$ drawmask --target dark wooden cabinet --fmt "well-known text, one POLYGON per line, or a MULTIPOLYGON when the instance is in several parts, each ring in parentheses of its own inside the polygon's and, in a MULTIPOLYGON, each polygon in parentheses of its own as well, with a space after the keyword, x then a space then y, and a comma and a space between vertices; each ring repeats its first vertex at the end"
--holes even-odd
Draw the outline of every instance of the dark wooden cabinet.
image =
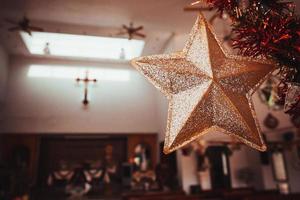
MULTIPOLYGON (((119 163, 128 162, 134 157, 135 147, 139 144, 143 143, 150 147, 151 151, 151 161, 153 169, 157 163, 158 146, 157 139, 157 134, 83 134, 5 134, 1 135, 1 141, 2 145, 0 145, 1 153, 3 161, 11 166, 15 159, 18 149, 27 149, 28 153, 28 176, 31 180, 31 184, 34 185, 41 181, 41 179, 38 182, 38 175, 41 178, 41 170, 50 171, 48 170, 53 169, 58 162, 63 159, 68 159, 73 162, 82 162, 103 157, 104 147, 109 144, 113 146, 115 157, 121 162, 119 163)), ((44 183, 46 174, 42 175, 44 183)))

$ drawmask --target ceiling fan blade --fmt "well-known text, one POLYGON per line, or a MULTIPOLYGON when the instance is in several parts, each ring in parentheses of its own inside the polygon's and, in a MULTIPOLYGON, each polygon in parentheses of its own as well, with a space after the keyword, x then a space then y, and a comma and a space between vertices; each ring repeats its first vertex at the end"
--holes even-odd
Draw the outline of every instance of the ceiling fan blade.
POLYGON ((123 29, 129 30, 128 29, 130 28, 125 25, 122 25, 123 29))
POLYGON ((135 33, 133 34, 142 38, 145 38, 147 36, 145 34, 139 33, 135 33))
POLYGON ((45 30, 43 28, 39 27, 29 26, 28 29, 30 29, 32 31, 42 32, 45 30))
POLYGON ((210 7, 196 6, 186 6, 184 9, 184 11, 202 11, 200 12, 205 11, 210 11, 214 8, 210 7))
POLYGON ((21 30, 21 28, 17 26, 16 27, 12 27, 8 29, 8 31, 13 32, 14 31, 21 30))
POLYGON ((139 31, 143 29, 145 27, 142 26, 138 26, 140 27, 134 28, 134 31, 139 31))
POLYGON ((128 34, 127 31, 121 31, 115 34, 116 36, 127 35, 128 34))
POLYGON ((27 29, 28 30, 22 30, 25 32, 31 36, 32 36, 32 34, 31 30, 27 29))
POLYGON ((24 16, 22 21, 26 23, 29 23, 30 22, 29 18, 28 18, 25 16, 24 16))
POLYGON ((19 22, 9 19, 5 19, 5 22, 15 25, 19 24, 17 23, 19 22))
POLYGON ((133 34, 128 34, 128 40, 132 40, 133 38, 133 34))

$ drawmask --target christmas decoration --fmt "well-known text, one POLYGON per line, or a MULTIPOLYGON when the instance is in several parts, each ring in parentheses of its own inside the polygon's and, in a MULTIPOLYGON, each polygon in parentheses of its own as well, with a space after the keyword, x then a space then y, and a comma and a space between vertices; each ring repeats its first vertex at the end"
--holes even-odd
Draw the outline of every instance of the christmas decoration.
POLYGON ((183 51, 167 55, 148 56, 139 58, 133 60, 132 64, 158 88, 167 96, 170 102, 164 152, 169 153, 177 149, 209 132, 219 131, 236 137, 246 144, 263 152, 266 148, 260 134, 258 124, 255 118, 251 96, 258 87, 267 77, 274 68, 272 64, 265 62, 263 63, 253 59, 231 56, 224 52, 211 29, 201 14, 199 16, 191 32, 190 38, 183 51))
POLYGON ((270 129, 276 129, 278 127, 279 123, 279 121, 276 117, 269 113, 266 117, 263 123, 264 123, 265 126, 270 129))
POLYGON ((289 83, 287 87, 287 95, 285 96, 285 100, 284 111, 288 113, 291 112, 291 113, 295 112, 295 110, 299 109, 300 105, 300 84, 294 83, 289 83))
MULTIPOLYGON (((280 70, 281 81, 280 88, 283 90, 279 90, 283 103, 288 92, 285 89, 288 82, 293 82, 300 83, 300 18, 294 12, 295 5, 291 1, 273 0, 202 0, 218 11, 221 17, 225 13, 229 15, 232 21, 233 33, 233 47, 239 50, 242 55, 257 57, 263 57, 272 59, 276 61, 280 70)), ((296 107, 293 111, 288 112, 292 117, 295 115, 300 115, 300 107, 296 107)), ((198 3, 203 1, 198 1, 193 4, 198 3)))
POLYGON ((275 76, 271 76, 266 82, 258 91, 259 96, 262 102, 263 103, 268 106, 268 108, 272 109, 273 110, 281 110, 283 109, 283 105, 278 94, 278 88, 279 80, 275 76))

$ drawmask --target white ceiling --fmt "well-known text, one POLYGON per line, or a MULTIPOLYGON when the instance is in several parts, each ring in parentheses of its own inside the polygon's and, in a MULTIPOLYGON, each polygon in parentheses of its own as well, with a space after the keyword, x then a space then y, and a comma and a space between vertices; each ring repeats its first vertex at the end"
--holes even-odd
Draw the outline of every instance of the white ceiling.
MULTIPOLYGON (((2 20, 7 19, 19 20, 25 15, 32 20, 32 24, 43 27, 46 31, 79 34, 110 36, 116 35, 120 30, 121 24, 128 24, 132 22, 137 25, 144 25, 145 29, 144 31, 147 35, 144 53, 146 55, 158 53, 162 53, 167 43, 174 34, 190 33, 189 32, 195 20, 196 12, 184 12, 183 7, 196 0, 0 0, 0 41, 6 48, 10 54, 29 55, 28 51, 25 46, 18 33, 13 33, 6 31, 10 26, 2 20)), ((220 23, 215 23, 215 29, 220 28, 220 23)), ((300 7, 300 0, 295 0, 296 4, 300 7)))
POLYGON ((191 15, 183 12, 183 7, 193 0, 128 0, 41 0, 1 0, 1 12, 4 16, 12 18, 20 18, 25 14, 33 20, 70 24, 104 27, 119 27, 123 24, 132 21, 136 22, 138 24, 143 24, 149 29, 169 31, 181 31, 190 26, 186 22, 190 20, 191 15))
POLYGON ((144 32, 147 34, 145 54, 158 53, 162 52, 166 42, 175 32, 177 34, 189 32, 195 20, 196 13, 184 12, 183 7, 194 0, 156 0, 152 1, 148 0, 0 0, 0 18, 1 16, 0 40, 11 54, 29 55, 18 33, 7 32, 7 30, 10 26, 2 20, 7 19, 19 20, 25 15, 32 20, 32 24, 43 27, 46 31, 53 32, 74 33, 80 34, 113 36, 118 33, 122 24, 128 24, 133 21, 136 26, 143 24, 145 28, 144 32))

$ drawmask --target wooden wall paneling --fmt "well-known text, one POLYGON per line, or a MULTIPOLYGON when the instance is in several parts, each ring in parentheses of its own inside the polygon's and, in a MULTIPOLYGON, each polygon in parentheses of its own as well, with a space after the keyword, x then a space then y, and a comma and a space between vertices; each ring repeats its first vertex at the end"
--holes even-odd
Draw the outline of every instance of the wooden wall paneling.
MULTIPOLYGON (((12 157, 14 147, 19 145, 23 145, 29 148, 30 152, 30 157, 29 168, 28 172, 30 177, 32 177, 33 183, 36 183, 36 179, 38 175, 38 167, 39 161, 40 145, 42 134, 37 135, 31 134, 33 135, 27 134, 3 134, 1 139, 3 144, 2 147, 0 146, 2 155, 5 162, 10 162, 12 157)), ((158 163, 158 140, 157 134, 121 134, 118 136, 127 137, 127 161, 134 157, 134 152, 135 148, 138 144, 143 143, 147 144, 151 149, 151 160, 153 170, 158 163)), ((59 134, 62 136, 65 134, 59 134)), ((119 135, 114 135, 116 137, 119 135)))
POLYGON ((8 163, 12 162, 14 149, 19 146, 24 146, 28 148, 30 153, 29 164, 28 170, 28 174, 32 179, 30 180, 34 183, 35 183, 37 172, 38 155, 39 147, 39 136, 37 135, 23 135, 17 134, 19 135, 11 134, 6 134, 2 136, 3 142, 2 150, 3 154, 3 160, 8 163))

